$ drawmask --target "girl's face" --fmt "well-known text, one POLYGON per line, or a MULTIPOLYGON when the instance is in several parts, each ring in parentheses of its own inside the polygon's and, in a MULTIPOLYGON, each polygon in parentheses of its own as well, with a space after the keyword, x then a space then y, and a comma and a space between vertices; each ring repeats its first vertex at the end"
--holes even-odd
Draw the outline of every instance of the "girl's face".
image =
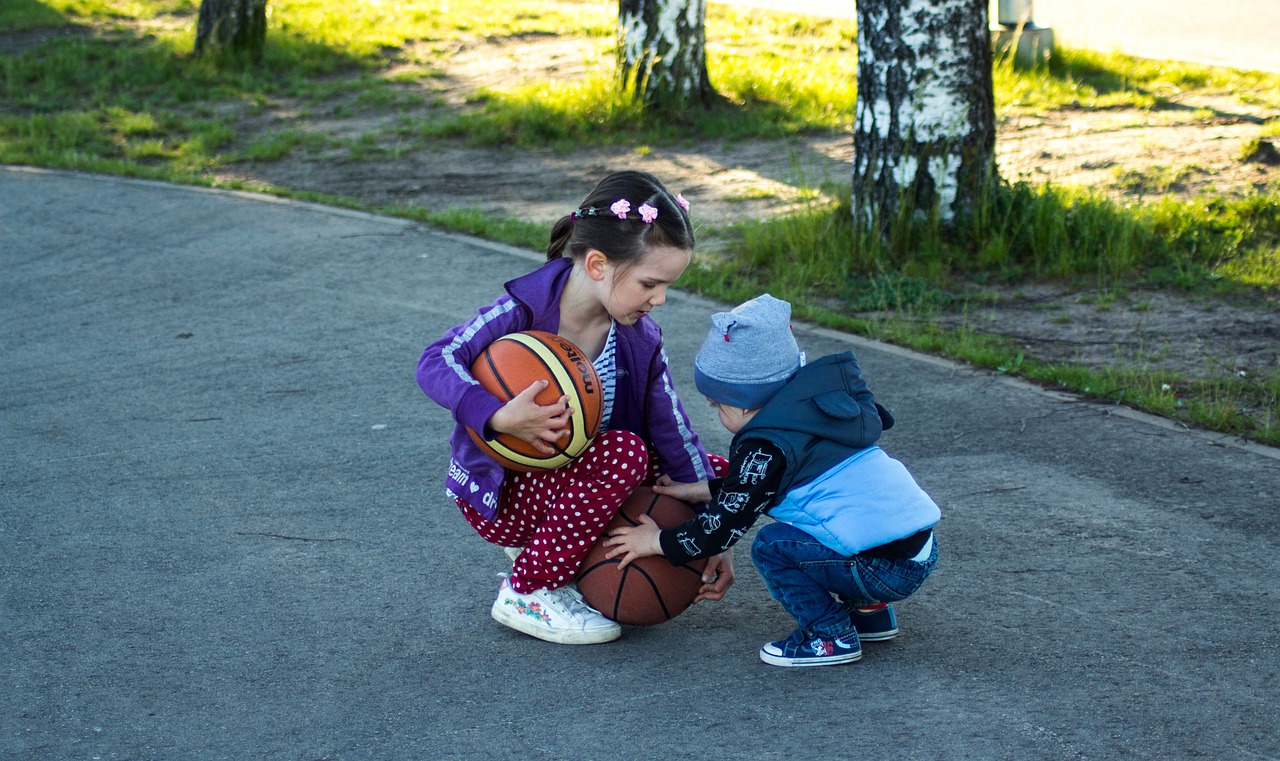
POLYGON ((686 249, 671 247, 650 247, 635 265, 621 268, 609 262, 604 263, 603 278, 600 282, 602 302, 613 319, 624 325, 631 325, 646 316, 652 309, 665 303, 667 288, 678 279, 690 263, 692 253, 686 249))

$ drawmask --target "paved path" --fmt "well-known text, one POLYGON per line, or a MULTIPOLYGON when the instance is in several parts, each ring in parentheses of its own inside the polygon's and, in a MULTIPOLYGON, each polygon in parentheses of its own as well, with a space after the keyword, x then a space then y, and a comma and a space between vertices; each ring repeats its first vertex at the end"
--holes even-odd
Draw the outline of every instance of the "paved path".
MULTIPOLYGON (((1280 73, 1280 3, 1275 0, 1236 0, 1226 3, 1213 3, 1202 0, 1035 0, 1033 17, 1038 24, 1052 26, 1059 41, 1069 45, 1103 51, 1117 50, 1144 57, 1187 61, 1280 73)), ((852 18, 856 17, 855 0, 716 0, 743 6, 852 18)), ((991 19, 997 20, 996 0, 991 1, 991 19)))
MULTIPOLYGON (((488 618, 502 555, 475 537, 441 493, 448 417, 417 390, 412 373, 422 346, 494 296, 500 280, 528 271, 537 261, 526 253, 379 217, 241 195, 82 175, 0 169, 0 758, 10 761, 57 759, 755 759, 896 757, 901 759, 1276 758, 1278 748, 1280 464, 1273 449, 1251 448, 877 344, 799 326, 799 340, 813 356, 854 347, 879 397, 900 420, 881 443, 910 466, 943 507, 940 568, 916 598, 901 605, 902 635, 849 667, 783 671, 758 662, 756 647, 791 630, 789 619, 765 594, 745 552, 739 554, 740 580, 725 603, 702 605, 660 628, 629 629, 617 644, 580 648, 552 646, 503 629, 488 618)), ((676 293, 659 314, 682 389, 714 304, 676 293)), ((698 398, 688 404, 712 449, 723 451, 728 439, 698 398)))

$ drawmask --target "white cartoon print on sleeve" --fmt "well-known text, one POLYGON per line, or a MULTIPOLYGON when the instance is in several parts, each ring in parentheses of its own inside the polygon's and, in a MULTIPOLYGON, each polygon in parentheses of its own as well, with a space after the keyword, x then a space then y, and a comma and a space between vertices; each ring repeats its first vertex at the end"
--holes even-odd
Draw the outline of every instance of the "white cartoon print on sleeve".
POLYGON ((701 555, 701 550, 696 541, 685 533, 678 534, 678 541, 689 556, 697 557, 701 555))
POLYGON ((717 499, 717 504, 729 513, 738 513, 748 502, 750 494, 745 492, 721 492, 717 499))
POLYGON ((756 485, 766 474, 767 467, 774 457, 758 451, 745 458, 739 472, 739 481, 744 484, 756 485))

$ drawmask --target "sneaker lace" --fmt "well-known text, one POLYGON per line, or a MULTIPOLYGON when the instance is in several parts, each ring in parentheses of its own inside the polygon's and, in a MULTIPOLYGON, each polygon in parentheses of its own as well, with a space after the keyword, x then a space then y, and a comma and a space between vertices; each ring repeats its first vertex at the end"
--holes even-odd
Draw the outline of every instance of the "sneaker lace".
POLYGON ((567 586, 553 590, 547 590, 548 594, 557 598, 569 614, 577 619, 589 616, 595 612, 575 590, 567 586))

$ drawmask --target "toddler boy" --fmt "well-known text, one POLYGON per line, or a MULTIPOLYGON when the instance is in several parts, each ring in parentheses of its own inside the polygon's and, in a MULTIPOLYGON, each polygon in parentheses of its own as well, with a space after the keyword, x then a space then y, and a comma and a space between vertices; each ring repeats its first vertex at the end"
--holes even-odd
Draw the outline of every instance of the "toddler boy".
POLYGON ((791 305, 766 294, 712 317, 712 328, 694 362, 697 389, 710 399, 726 429, 733 433, 727 478, 680 484, 663 475, 653 491, 693 503, 710 502, 707 511, 689 522, 662 531, 647 518, 637 527, 619 529, 606 539, 610 557, 622 557, 624 565, 634 558, 662 554, 675 564, 719 554, 737 542, 764 512, 776 520, 757 531, 751 555, 770 593, 797 620, 798 628, 787 637, 761 646, 761 660, 777 666, 815 666, 854 662, 862 657, 861 641, 887 641, 899 632, 891 603, 913 595, 937 564, 937 546, 932 532, 941 512, 903 466, 874 444, 893 419, 870 393, 853 353, 848 351, 805 364, 790 327, 791 305))

